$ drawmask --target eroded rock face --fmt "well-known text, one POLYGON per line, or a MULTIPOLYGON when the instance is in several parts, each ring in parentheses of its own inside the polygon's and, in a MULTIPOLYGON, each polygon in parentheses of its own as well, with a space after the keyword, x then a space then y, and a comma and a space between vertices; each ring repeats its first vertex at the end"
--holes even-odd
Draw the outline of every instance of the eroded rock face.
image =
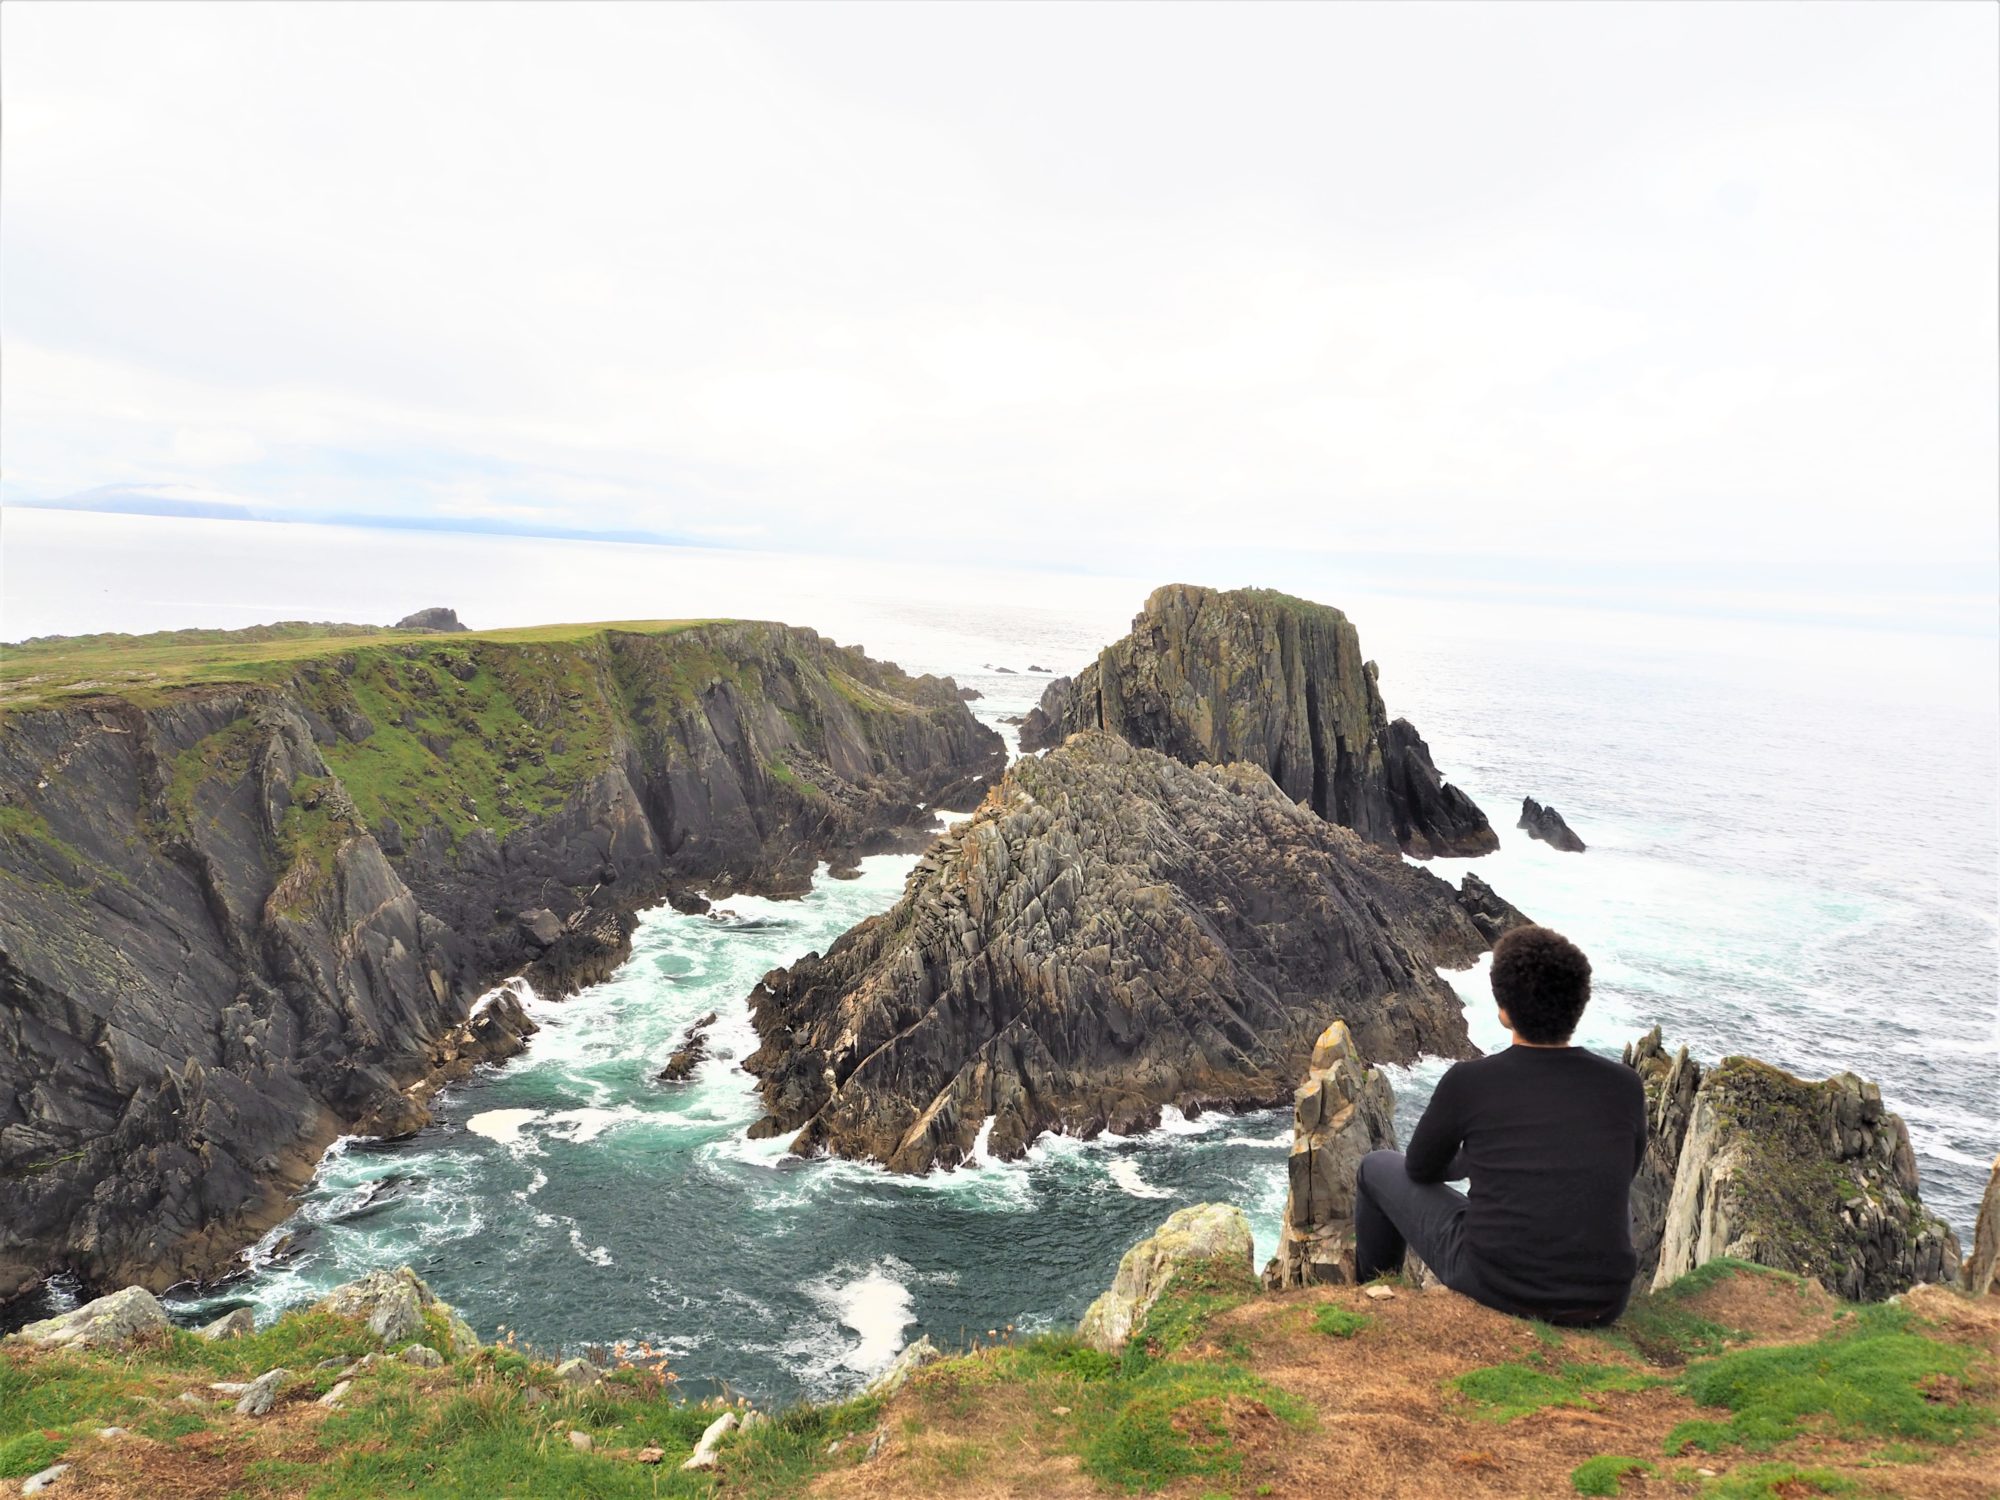
POLYGON ((1100 729, 1189 764, 1247 761, 1263 768, 1286 795, 1373 842, 1394 845, 1417 857, 1484 854, 1498 847, 1498 837, 1472 800, 1440 779, 1421 736, 1405 720, 1389 721, 1377 684, 1376 667, 1362 659, 1357 632, 1341 611, 1265 590, 1220 591, 1172 584, 1151 594, 1127 637, 1110 646, 1072 682, 1054 681, 1021 727, 1023 749, 1045 748, 1078 731, 1100 729))
POLYGON ((1540 840, 1563 852, 1585 852, 1586 845, 1568 826, 1558 811, 1553 806, 1545 806, 1530 798, 1524 798, 1517 827, 1527 831, 1532 838, 1540 840))
POLYGON ((1702 1066, 1683 1048, 1670 1055, 1661 1041, 1661 1029, 1656 1027, 1624 1050, 1623 1061, 1640 1073, 1646 1092, 1648 1120, 1647 1152, 1631 1188, 1633 1239, 1638 1261, 1636 1288, 1651 1286, 1657 1268, 1681 1152, 1703 1074, 1702 1066))
POLYGON ((1669 1060, 1654 1033, 1627 1054, 1646 1078, 1654 1138, 1634 1196, 1640 1219, 1643 1271, 1650 1205, 1657 1202, 1665 1161, 1674 1160, 1670 1189, 1659 1224, 1652 1286, 1661 1287, 1709 1260, 1727 1255, 1817 1278, 1832 1291, 1852 1300, 1880 1300, 1920 1282, 1950 1282, 1959 1279, 1959 1248, 1950 1227, 1923 1207, 1908 1132, 1900 1117, 1884 1111, 1877 1087, 1848 1073, 1809 1083, 1753 1059, 1731 1057, 1704 1071, 1682 1052, 1669 1060))
POLYGON ((1218 1262, 1251 1278, 1254 1249, 1250 1227, 1241 1210, 1225 1203, 1191 1205, 1172 1214, 1153 1235, 1133 1246, 1122 1257, 1112 1286, 1088 1307, 1077 1330, 1085 1344, 1104 1353, 1120 1353, 1181 1267, 1194 1263, 1218 1262))
POLYGON ((533 1025, 510 996, 469 1017, 475 997, 524 967, 545 996, 602 978, 626 955, 634 911, 692 882, 776 892, 804 889, 818 859, 928 843, 932 804, 980 794, 1005 761, 1004 743, 972 718, 949 680, 911 676, 798 629, 729 624, 518 645, 459 635, 356 641, 300 662, 284 680, 172 690, 145 701, 107 695, 0 711, 0 1092, 0 1299, 68 1270, 88 1286, 165 1285, 229 1269, 239 1248, 277 1220, 337 1134, 402 1134, 426 1122, 425 1084, 517 1050, 533 1025))
POLYGON ((1337 1021, 1328 1026, 1315 1045, 1306 1078, 1294 1097, 1294 1139, 1290 1156, 1288 1196, 1276 1254, 1263 1273, 1265 1285, 1274 1290, 1318 1283, 1354 1284, 1356 1174, 1362 1157, 1374 1149, 1396 1149, 1393 1094, 1385 1077, 1361 1058, 1346 1023, 1337 1021))
POLYGON ((1491 941, 1449 884, 1293 803, 1257 766, 1190 767, 1101 733, 1083 733, 1043 757, 1019 761, 975 815, 931 846, 895 908, 850 930, 829 951, 768 975, 750 998, 762 1046, 747 1060, 769 1112, 755 1132, 793 1135, 795 1150, 873 1159, 906 1173, 962 1161, 989 1117, 993 1155, 1016 1157, 1045 1129, 1085 1136, 1150 1128, 1164 1105, 1252 1107, 1288 1102, 1329 1015, 1344 1020, 1370 1058, 1472 1055, 1461 1006, 1436 969, 1469 966, 1491 941))
POLYGON ((1975 1296, 1983 1296, 1995 1290, 1996 1279, 2000 1279, 2000 1157, 1996 1157, 1977 1217, 1973 1247, 1963 1266, 1963 1282, 1967 1291, 1975 1296))

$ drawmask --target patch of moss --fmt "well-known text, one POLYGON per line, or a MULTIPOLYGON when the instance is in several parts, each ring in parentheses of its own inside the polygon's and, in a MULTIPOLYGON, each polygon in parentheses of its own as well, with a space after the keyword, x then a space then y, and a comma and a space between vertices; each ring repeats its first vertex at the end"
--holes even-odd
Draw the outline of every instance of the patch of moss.
POLYGON ((1828 1158, 1820 1103, 1826 1086, 1806 1082, 1753 1058, 1729 1057, 1716 1067, 1707 1080, 1720 1121, 1730 1129, 1744 1162, 1731 1179, 1742 1219, 1736 1232, 1768 1243, 1800 1247, 1799 1269, 1835 1279, 1845 1267, 1837 1249, 1847 1235, 1840 1207, 1859 1190, 1838 1164, 1828 1158))
POLYGON ((38 1432, 28 1432, 0 1441, 0 1477, 22 1477, 34 1474, 58 1461, 68 1445, 63 1438, 38 1432))
POLYGON ((1809 1418, 1816 1430, 1852 1437, 1882 1437, 1930 1443, 1950 1443, 1995 1421, 1993 1409, 1963 1397, 1969 1357, 1967 1350, 1910 1332, 1908 1312, 1892 1306, 1872 1306, 1860 1309, 1831 1334, 1815 1342, 1735 1351, 1692 1366, 1677 1384, 1697 1404, 1729 1410, 1727 1420, 1697 1420, 1680 1424, 1666 1437, 1666 1451, 1674 1455, 1691 1446, 1711 1451, 1733 1446, 1762 1452, 1798 1435, 1809 1418))
POLYGON ((1151 1490, 1185 1477, 1234 1475, 1241 1469, 1242 1456, 1231 1441, 1229 1418, 1244 1407, 1260 1408, 1297 1427, 1311 1425, 1310 1408, 1238 1367, 1229 1363, 1164 1361, 1152 1365, 1136 1378, 1118 1382, 1119 1401, 1093 1425, 1079 1452, 1084 1471, 1102 1483, 1125 1490, 1151 1490))
POLYGON ((1331 1337, 1346 1339, 1354 1338, 1372 1321, 1367 1315, 1351 1311, 1331 1303, 1325 1303, 1314 1310, 1313 1325, 1316 1331, 1331 1337))
POLYGON ((1617 1455, 1600 1455, 1584 1462, 1572 1470, 1570 1478, 1573 1488, 1580 1494, 1592 1496, 1617 1496, 1621 1491, 1621 1482, 1627 1475, 1649 1476, 1657 1472, 1656 1466, 1646 1459, 1617 1455))
POLYGON ((1231 1260, 1188 1261, 1179 1266, 1131 1339, 1125 1361, 1128 1372, 1136 1373, 1152 1360, 1188 1348, 1205 1335, 1212 1319, 1260 1295, 1262 1287, 1245 1266, 1231 1260))
POLYGON ((1835 1496, 1861 1493, 1859 1486, 1832 1470, 1786 1463, 1769 1463, 1755 1466, 1705 1482, 1701 1491, 1704 1500, 1801 1500, 1811 1495, 1835 1496))
POLYGON ((1446 1386, 1464 1399, 1467 1415, 1479 1420, 1505 1422, 1554 1406, 1590 1408, 1595 1404, 1591 1398, 1598 1392, 1643 1389, 1663 1383, 1660 1378, 1623 1365, 1570 1363, 1555 1364, 1515 1362, 1475 1369, 1448 1381, 1446 1386))

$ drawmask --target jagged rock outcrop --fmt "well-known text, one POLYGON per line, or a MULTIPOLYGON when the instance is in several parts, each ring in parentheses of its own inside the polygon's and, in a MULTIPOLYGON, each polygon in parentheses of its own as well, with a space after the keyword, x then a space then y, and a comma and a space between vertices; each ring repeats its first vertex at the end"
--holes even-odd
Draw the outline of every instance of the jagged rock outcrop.
POLYGON ((421 630, 445 633, 465 632, 468 628, 461 622, 454 609, 446 607, 431 607, 419 610, 399 620, 392 628, 398 630, 421 630))
POLYGON ((1289 1100, 1329 1015, 1346 1021, 1370 1057, 1471 1056, 1462 1007, 1436 969, 1470 965, 1491 940, 1449 884, 1295 804, 1255 765, 1192 768, 1102 733, 1081 733, 1045 757, 1021 759, 973 817, 932 845, 895 908, 848 931, 829 951, 768 975, 750 998, 762 1046, 747 1060, 768 1111, 754 1134, 793 1134, 795 1150, 873 1159, 906 1173, 962 1161, 989 1116, 991 1154, 1016 1157, 1045 1129, 1082 1135, 1152 1127, 1162 1107, 1269 1106, 1289 1100))
MULTIPOLYGON (((0 717, 0 1299, 65 1270, 92 1288, 213 1276, 273 1221, 339 1133, 398 1134, 424 1123, 424 1084, 517 1049, 531 1025, 511 996, 468 1015, 476 996, 523 967, 546 995, 601 978, 624 957, 635 910, 694 882, 778 892, 804 889, 818 860, 928 842, 935 803, 977 794, 1005 762, 1004 742, 973 719, 948 680, 908 675, 800 629, 740 623, 646 631, 583 629, 543 640, 341 637, 240 682, 34 699, 18 689, 0 717)), ((153 671, 178 642, 122 638, 153 671)))
POLYGON ((1355 1179, 1362 1156, 1375 1149, 1396 1149, 1393 1094, 1385 1077, 1361 1058, 1346 1023, 1336 1020, 1318 1037, 1305 1080, 1294 1097, 1294 1138, 1288 1165, 1288 1194, 1276 1253, 1263 1272, 1264 1285, 1274 1290, 1318 1283, 1353 1284, 1355 1280, 1355 1179))
POLYGON ((2000 1275, 2000 1157, 1996 1157, 1978 1212, 1972 1249, 1964 1262, 1962 1278, 1965 1289, 1974 1296, 1984 1296, 1994 1291, 2000 1275))
POLYGON ((1956 1282, 1960 1271, 1958 1242, 1947 1224, 1922 1206, 1914 1156, 1903 1120, 1883 1109, 1879 1088, 1847 1072, 1809 1083, 1754 1059, 1731 1057, 1705 1070, 1682 1050, 1669 1058, 1655 1031, 1627 1050, 1626 1058, 1646 1079, 1652 1139, 1634 1196, 1643 1277, 1652 1241, 1651 1284, 1656 1288, 1717 1257, 1730 1256, 1812 1277, 1850 1300, 1880 1300, 1920 1282, 1956 1282), (1663 1209, 1658 1207, 1664 1180, 1670 1180, 1663 1209))
POLYGON ((1356 629, 1339 610, 1265 590, 1220 591, 1171 584, 1152 593, 1128 636, 1110 646, 1073 681, 1053 681, 1021 729, 1024 750, 1044 749, 1081 730, 1101 729, 1189 764, 1247 761, 1263 768, 1289 797, 1374 842, 1397 846, 1417 857, 1479 855, 1498 848, 1498 838, 1484 814, 1463 793, 1442 781, 1420 736, 1406 720, 1389 721, 1378 687, 1376 666, 1363 661, 1356 629))
POLYGON ((406 1265, 390 1271, 374 1271, 335 1288, 316 1304, 317 1310, 365 1324, 373 1335, 386 1344, 403 1343, 424 1330, 424 1313, 434 1311, 445 1318, 454 1352, 469 1352, 481 1346, 475 1333, 451 1305, 438 1298, 426 1282, 406 1265))
POLYGON ((678 1083, 688 1080, 702 1061, 708 1057, 707 1030, 717 1022, 717 1012, 710 1012, 685 1028, 680 1043, 656 1077, 657 1081, 678 1083))
POLYGON ((1517 827, 1527 831, 1531 838, 1543 841, 1564 852, 1585 852, 1587 846, 1568 826, 1558 811, 1553 806, 1544 806, 1530 797, 1524 797, 1517 827))
POLYGON ((165 1332, 171 1325, 164 1308, 151 1293, 135 1285, 99 1298, 52 1318, 27 1324, 8 1338, 38 1347, 62 1350, 121 1349, 139 1337, 165 1332))
POLYGON ((1248 1221, 1240 1209, 1223 1203, 1204 1203, 1175 1211, 1154 1234, 1130 1248, 1121 1259, 1112 1286, 1089 1306, 1079 1324, 1078 1335, 1089 1347, 1111 1355, 1122 1352, 1132 1335, 1144 1328, 1146 1316, 1182 1267, 1196 1263, 1219 1263, 1249 1280, 1253 1274, 1254 1245, 1248 1221))

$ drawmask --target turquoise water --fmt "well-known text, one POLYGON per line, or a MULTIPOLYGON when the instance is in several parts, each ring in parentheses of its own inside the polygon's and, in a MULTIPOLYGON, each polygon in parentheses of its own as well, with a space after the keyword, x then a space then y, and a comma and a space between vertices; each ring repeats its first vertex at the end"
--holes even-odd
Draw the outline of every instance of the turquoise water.
MULTIPOLYGON (((1582 1040, 1611 1052, 1654 1023, 1703 1057, 1751 1053, 1811 1077, 1846 1067, 1874 1079, 1911 1126, 1927 1198, 1967 1236, 2000 1132, 2000 807, 2000 723, 1993 642, 1365 595, 1331 577, 1271 581, 1346 607, 1381 667, 1384 697, 1428 737, 1439 765, 1485 807, 1504 838, 1499 854, 1437 867, 1453 881, 1468 863, 1518 906, 1583 943, 1598 977, 1582 1040), (1559 807, 1591 850, 1561 855, 1511 829, 1523 794, 1559 807)), ((736 1061, 753 1043, 742 1003, 756 980, 896 900, 912 859, 870 859, 856 881, 821 880, 801 902, 730 899, 714 918, 648 913, 629 964, 610 982, 560 1005, 532 1005, 544 1028, 525 1055, 451 1090, 433 1126, 411 1141, 336 1149, 288 1226, 301 1250, 182 1308, 188 1316, 240 1299, 274 1311, 370 1267, 410 1262, 489 1337, 501 1323, 549 1350, 642 1336, 673 1351, 682 1376, 779 1401, 849 1389, 921 1331, 937 1338, 1070 1322, 1108 1281, 1120 1253, 1178 1205, 1219 1197, 1244 1206, 1268 1255, 1283 1199, 1288 1122, 1277 1114, 1178 1121, 1140 1140, 1040 1141, 1027 1160, 908 1180, 849 1163, 793 1161, 743 1132, 760 1111, 736 1061), (652 1081, 688 1021, 719 1010, 716 1055, 681 1089, 652 1081)), ((777 615, 981 690, 975 710, 992 722, 1027 708, 1045 683, 1027 665, 1073 670, 1124 630, 1148 582, 989 573, 945 563, 930 571, 528 542, 370 544, 368 567, 301 575, 296 528, 203 523, 164 597, 157 567, 123 573, 101 548, 27 549, 10 534, 10 565, 44 592, 10 596, 4 633, 241 622, 243 577, 324 577, 326 592, 253 615, 391 619, 417 604, 452 603, 477 626, 670 614, 777 615)), ((1482 1045, 1499 1043, 1479 970, 1454 978, 1482 1045)), ((1442 1064, 1394 1071, 1406 1130, 1442 1064)))

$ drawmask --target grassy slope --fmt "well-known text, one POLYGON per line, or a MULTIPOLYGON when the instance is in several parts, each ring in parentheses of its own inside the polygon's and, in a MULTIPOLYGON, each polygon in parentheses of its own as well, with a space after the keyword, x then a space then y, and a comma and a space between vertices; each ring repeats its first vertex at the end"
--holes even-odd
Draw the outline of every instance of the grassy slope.
POLYGON ((297 664, 363 649, 410 643, 462 646, 481 641, 520 645, 581 642, 613 631, 663 635, 713 621, 676 620, 563 624, 446 634, 389 630, 366 626, 290 623, 231 631, 191 630, 138 635, 112 634, 48 638, 0 647, 0 707, 18 707, 105 692, 141 699, 166 688, 203 684, 283 681, 297 664))
POLYGON ((568 1393, 545 1362, 502 1344, 427 1371, 392 1361, 360 1376, 336 1412, 314 1404, 341 1372, 315 1366, 369 1349, 367 1333, 318 1314, 290 1315, 251 1340, 213 1346, 181 1332, 128 1356, 0 1354, 0 1476, 61 1459, 76 1464, 64 1492, 80 1497, 158 1493, 276 1496, 627 1495, 1075 1496, 1158 1491, 1191 1498, 1313 1493, 1333 1474, 1349 1494, 1649 1494, 1774 1500, 1816 1494, 1974 1496, 1994 1468, 1994 1369, 2000 1310, 1934 1290, 1892 1307, 1842 1308, 1804 1282, 1723 1264, 1641 1303, 1629 1325, 1606 1334, 1563 1331, 1503 1318, 1447 1294, 1400 1289, 1386 1301, 1343 1287, 1269 1297, 1240 1275, 1209 1267, 1186 1272, 1121 1356, 1096 1354, 1065 1334, 1002 1340, 927 1368, 895 1397, 798 1408, 729 1442, 715 1479, 678 1468, 717 1408, 682 1403, 651 1351, 631 1351, 604 1386, 568 1393), (300 1372, 268 1418, 240 1418, 207 1381, 250 1378, 276 1364, 300 1372), (96 1438, 107 1423, 130 1429, 123 1439, 96 1438))

